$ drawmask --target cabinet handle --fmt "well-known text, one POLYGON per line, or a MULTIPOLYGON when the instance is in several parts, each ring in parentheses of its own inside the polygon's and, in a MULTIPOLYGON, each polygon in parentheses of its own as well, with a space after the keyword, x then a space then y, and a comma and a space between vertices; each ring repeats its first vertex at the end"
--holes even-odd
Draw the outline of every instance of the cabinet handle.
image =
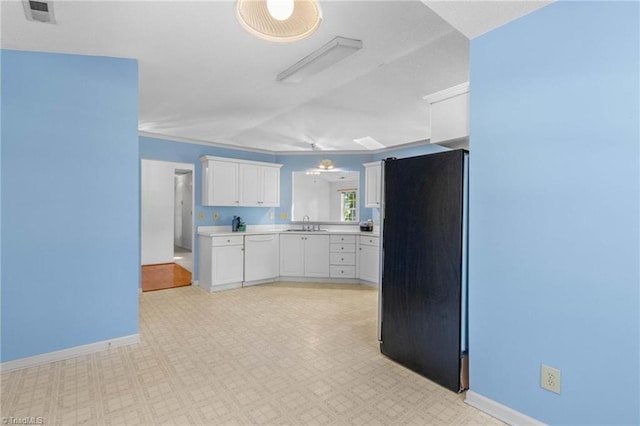
POLYGON ((230 240, 227 240, 227 242, 230 242, 230 240))

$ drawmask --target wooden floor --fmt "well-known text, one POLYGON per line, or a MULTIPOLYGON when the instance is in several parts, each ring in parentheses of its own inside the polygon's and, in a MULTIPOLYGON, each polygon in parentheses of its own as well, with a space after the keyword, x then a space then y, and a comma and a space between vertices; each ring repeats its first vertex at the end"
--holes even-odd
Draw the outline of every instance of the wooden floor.
POLYGON ((187 286, 191 284, 192 276, 191 272, 190 272, 181 266, 174 263, 168 264, 150 265, 142 266, 142 291, 144 292, 171 288, 187 286))

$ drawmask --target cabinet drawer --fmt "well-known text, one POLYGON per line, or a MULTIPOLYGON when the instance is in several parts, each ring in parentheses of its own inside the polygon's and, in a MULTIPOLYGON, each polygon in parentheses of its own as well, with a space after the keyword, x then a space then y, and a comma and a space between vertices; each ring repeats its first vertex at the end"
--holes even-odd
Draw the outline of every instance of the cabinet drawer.
POLYGON ((330 252, 333 253, 340 253, 342 252, 347 253, 355 253, 355 244, 333 244, 333 242, 330 246, 330 252))
POLYGON ((330 278, 355 278, 355 266, 330 266, 330 278))
POLYGON ((355 265, 355 253, 330 253, 330 263, 333 265, 355 265))
POLYGON ((331 235, 330 242, 333 244, 343 244, 347 243, 351 244, 355 244, 355 235, 331 235))
POLYGON ((228 236, 212 237, 212 246, 216 247, 217 246, 241 245, 243 245, 243 238, 245 238, 242 235, 238 236, 228 236))
POLYGON ((379 237, 370 237, 360 236, 360 244, 363 245, 375 246, 379 246, 379 237))

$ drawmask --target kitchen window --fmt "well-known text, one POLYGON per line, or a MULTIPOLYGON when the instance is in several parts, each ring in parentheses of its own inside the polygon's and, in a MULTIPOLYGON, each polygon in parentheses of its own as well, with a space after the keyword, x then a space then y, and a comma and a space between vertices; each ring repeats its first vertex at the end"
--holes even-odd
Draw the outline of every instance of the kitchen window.
POLYGON ((349 222, 353 222, 357 221, 357 191, 354 189, 343 189, 345 190, 340 190, 341 194, 341 221, 349 222))

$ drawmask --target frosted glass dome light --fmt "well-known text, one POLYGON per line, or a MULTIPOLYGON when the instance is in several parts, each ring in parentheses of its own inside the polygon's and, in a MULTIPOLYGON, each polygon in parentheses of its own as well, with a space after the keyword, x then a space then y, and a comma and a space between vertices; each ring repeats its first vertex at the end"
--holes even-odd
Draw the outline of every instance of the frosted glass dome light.
POLYGON ((294 9, 294 0, 267 0, 267 8, 270 14, 273 18, 278 20, 283 21, 291 17, 293 13, 294 9))
POLYGON ((240 23, 249 33, 266 40, 276 42, 293 42, 304 39, 314 33, 318 28, 322 20, 322 14, 317 0, 236 0, 236 14, 240 23))

